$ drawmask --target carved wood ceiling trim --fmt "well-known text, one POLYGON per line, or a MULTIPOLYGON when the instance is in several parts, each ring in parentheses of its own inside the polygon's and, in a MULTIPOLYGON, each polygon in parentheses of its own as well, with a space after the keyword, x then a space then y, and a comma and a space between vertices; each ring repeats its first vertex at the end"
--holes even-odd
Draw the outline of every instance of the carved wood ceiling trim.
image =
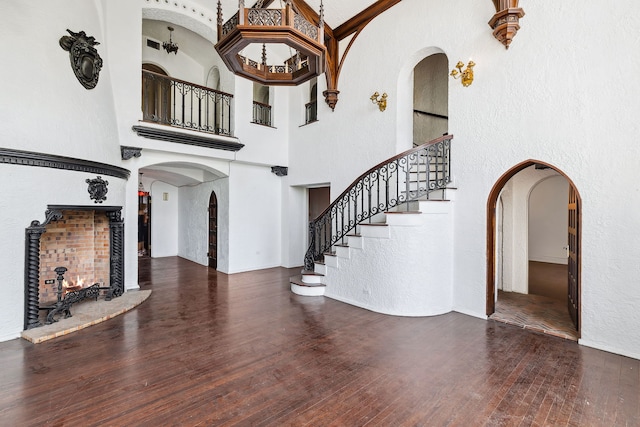
POLYGON ((494 37, 504 45, 507 50, 520 27, 519 21, 525 14, 522 8, 518 7, 519 0, 493 0, 493 3, 496 9, 496 13, 488 23, 493 30, 494 37))

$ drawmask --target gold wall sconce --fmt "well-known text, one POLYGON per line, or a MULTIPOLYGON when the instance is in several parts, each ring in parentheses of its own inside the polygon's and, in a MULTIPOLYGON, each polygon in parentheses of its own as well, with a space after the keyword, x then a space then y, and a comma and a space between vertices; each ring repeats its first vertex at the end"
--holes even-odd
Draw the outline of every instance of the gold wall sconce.
POLYGON ((385 111, 387 104, 387 96, 389 96, 385 93, 383 93, 381 97, 378 92, 375 92, 370 98, 373 104, 377 104, 381 112, 385 111))
POLYGON ((474 79, 473 68, 476 64, 472 61, 469 61, 466 68, 463 71, 464 64, 461 60, 456 64, 456 68, 451 71, 450 76, 457 80, 461 78, 461 82, 464 87, 467 87, 471 85, 474 79))

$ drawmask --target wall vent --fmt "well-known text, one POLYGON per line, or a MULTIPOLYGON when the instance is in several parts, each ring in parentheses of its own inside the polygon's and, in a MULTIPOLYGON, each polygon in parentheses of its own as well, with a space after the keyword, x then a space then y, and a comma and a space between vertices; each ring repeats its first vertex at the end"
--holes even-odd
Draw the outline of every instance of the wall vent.
POLYGON ((160 50, 160 43, 157 41, 150 39, 147 38, 146 41, 147 47, 150 47, 157 50, 160 50))

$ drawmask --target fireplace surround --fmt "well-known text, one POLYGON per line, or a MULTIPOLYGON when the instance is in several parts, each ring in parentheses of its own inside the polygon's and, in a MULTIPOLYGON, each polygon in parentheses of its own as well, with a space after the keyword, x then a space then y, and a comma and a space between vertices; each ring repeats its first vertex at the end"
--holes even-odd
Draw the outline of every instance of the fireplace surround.
MULTIPOLYGON (((93 212, 97 217, 104 214, 108 220, 108 260, 102 260, 108 273, 108 283, 106 287, 106 300, 123 295, 124 289, 124 223, 121 217, 122 206, 81 206, 49 205, 45 213, 45 220, 41 223, 35 219, 26 229, 25 242, 25 299, 24 326, 25 330, 41 326, 40 317, 41 303, 40 299, 41 291, 41 243, 43 235, 54 225, 58 222, 63 222, 64 217, 74 213, 93 212)), ((64 254, 64 259, 73 264, 80 263, 75 259, 64 254)), ((95 258, 107 258, 98 253, 95 258)), ((52 251, 57 252, 57 248, 52 251)))

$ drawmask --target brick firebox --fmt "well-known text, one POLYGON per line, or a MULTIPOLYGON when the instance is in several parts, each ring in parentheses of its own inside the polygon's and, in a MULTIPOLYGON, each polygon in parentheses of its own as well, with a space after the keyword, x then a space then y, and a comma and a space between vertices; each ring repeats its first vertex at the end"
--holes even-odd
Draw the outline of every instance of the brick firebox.
POLYGON ((45 225, 45 232, 40 239, 40 270, 39 299, 41 305, 56 301, 58 284, 55 280, 57 276, 54 270, 60 266, 66 267, 65 279, 72 285, 78 285, 78 279, 83 280, 85 287, 98 283, 103 287, 107 286, 109 281, 109 220, 104 212, 97 212, 93 210, 62 210, 62 218, 45 225))

